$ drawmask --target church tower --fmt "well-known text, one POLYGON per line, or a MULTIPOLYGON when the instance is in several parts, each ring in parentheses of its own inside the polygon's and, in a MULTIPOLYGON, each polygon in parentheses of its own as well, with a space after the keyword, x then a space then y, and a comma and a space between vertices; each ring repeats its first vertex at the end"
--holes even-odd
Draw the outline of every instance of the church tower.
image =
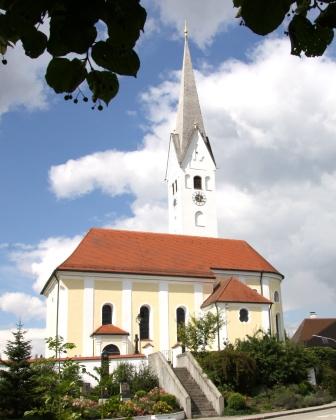
POLYGON ((217 221, 215 177, 216 165, 208 137, 206 136, 192 65, 188 42, 188 36, 187 29, 185 29, 185 39, 181 86, 177 117, 176 128, 171 135, 170 140, 167 173, 169 217, 169 229, 170 233, 202 236, 217 237, 217 221))

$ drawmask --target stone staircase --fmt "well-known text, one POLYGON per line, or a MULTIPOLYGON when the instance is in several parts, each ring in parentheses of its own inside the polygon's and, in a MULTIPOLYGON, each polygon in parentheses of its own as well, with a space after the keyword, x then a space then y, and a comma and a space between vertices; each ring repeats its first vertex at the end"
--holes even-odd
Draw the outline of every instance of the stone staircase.
POLYGON ((186 368, 174 368, 173 370, 181 383, 186 390, 190 397, 191 401, 191 406, 192 414, 193 418, 198 417, 206 417, 217 416, 217 414, 212 406, 198 385, 191 376, 186 368))

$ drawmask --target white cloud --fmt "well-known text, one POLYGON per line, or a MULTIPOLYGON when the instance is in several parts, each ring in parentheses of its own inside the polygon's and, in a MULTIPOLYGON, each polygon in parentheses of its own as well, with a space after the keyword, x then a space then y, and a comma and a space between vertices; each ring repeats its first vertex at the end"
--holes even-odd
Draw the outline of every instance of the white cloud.
MULTIPOLYGON (((25 335, 25 339, 30 340, 32 347, 31 353, 32 357, 43 355, 45 351, 45 341, 46 333, 45 329, 41 328, 27 328, 29 329, 22 328, 27 332, 25 335)), ((12 332, 14 332, 17 330, 14 328, 12 329, 8 329, 0 330, 0 358, 6 359, 7 356, 3 353, 6 348, 7 342, 13 340, 13 336, 12 332)))
POLYGON ((35 296, 32 296, 24 293, 16 292, 8 292, 0 295, 0 310, 10 313, 15 315, 16 318, 24 323, 28 320, 35 319, 44 319, 45 315, 45 302, 44 302, 35 296))
POLYGON ((20 271, 34 278, 34 282, 33 289, 39 293, 55 268, 65 260, 74 250, 80 241, 82 237, 78 235, 72 238, 60 237, 51 237, 42 241, 35 246, 27 247, 29 248, 13 252, 10 257, 16 264, 20 271))
MULTIPOLYGON (((197 74, 199 92, 207 129, 219 167, 217 174, 218 211, 221 236, 246 239, 286 275, 283 291, 285 308, 289 310, 302 310, 302 317, 310 310, 326 313, 336 297, 334 281, 336 245, 336 173, 335 169, 336 153, 336 98, 329 85, 336 70, 336 63, 328 57, 317 59, 300 59, 290 56, 287 41, 274 39, 263 42, 251 55, 248 62, 232 61, 226 62, 214 70, 207 69, 205 74, 197 74)), ((109 151, 81 157, 50 169, 50 187, 59 198, 71 198, 99 189, 112 196, 129 193, 135 197, 131 207, 134 216, 111 221, 110 225, 130 229, 167 230, 166 186, 163 182, 167 153, 169 133, 174 127, 178 84, 174 73, 172 79, 148 90, 142 98, 148 109, 148 131, 139 150, 130 152, 109 151)))
POLYGON ((40 59, 31 59, 26 56, 20 46, 17 46, 13 49, 9 47, 6 57, 8 64, 3 66, 0 62, 0 73, 1 77, 0 90, 0 115, 21 106, 25 107, 27 110, 42 109, 47 108, 45 84, 43 80, 42 72, 44 72, 48 57, 43 55, 40 59))
POLYGON ((225 30, 228 25, 233 22, 234 15, 238 12, 233 7, 232 0, 209 0, 205 3, 201 0, 167 0, 163 1, 159 0, 153 2, 158 9, 161 22, 165 25, 172 25, 176 31, 176 35, 180 37, 183 35, 184 25, 186 19, 188 24, 188 29, 193 41, 197 43, 202 48, 211 43, 215 35, 219 32, 225 30))

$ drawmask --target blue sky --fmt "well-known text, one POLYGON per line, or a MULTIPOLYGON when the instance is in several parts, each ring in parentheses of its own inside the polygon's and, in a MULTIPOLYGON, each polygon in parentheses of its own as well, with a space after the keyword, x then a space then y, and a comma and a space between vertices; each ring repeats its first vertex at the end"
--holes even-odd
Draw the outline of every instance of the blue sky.
POLYGON ((183 20, 188 19, 191 51, 206 128, 212 144, 218 166, 217 181, 220 236, 247 240, 286 276, 283 289, 286 325, 290 331, 311 311, 317 311, 320 316, 336 316, 332 304, 335 299, 335 269, 336 145, 336 95, 330 89, 329 80, 334 77, 336 66, 333 47, 323 59, 300 59, 289 56, 289 40, 282 38, 283 28, 266 40, 251 33, 234 19, 231 1, 209 0, 205 8, 202 0, 167 1, 149 0, 145 2, 149 16, 144 35, 136 46, 142 63, 138 78, 121 78, 119 95, 104 112, 93 111, 85 104, 72 104, 55 95, 43 82, 45 57, 37 63, 25 58, 21 51, 10 52, 7 66, 0 67, 0 174, 1 208, 0 229, 0 352, 8 336, 8 330, 21 318, 39 352, 44 324, 44 303, 38 292, 50 272, 73 248, 91 226, 100 226, 163 231, 167 231, 166 187, 163 181, 169 134, 174 129, 183 47, 183 20))

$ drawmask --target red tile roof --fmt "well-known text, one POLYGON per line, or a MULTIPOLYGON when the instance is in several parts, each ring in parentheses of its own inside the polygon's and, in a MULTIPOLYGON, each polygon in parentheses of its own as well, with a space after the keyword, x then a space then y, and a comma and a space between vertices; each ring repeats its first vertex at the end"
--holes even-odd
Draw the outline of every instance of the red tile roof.
POLYGON ((91 336, 96 335, 129 335, 129 333, 116 326, 112 324, 106 324, 101 326, 92 333, 91 336))
POLYGON ((59 266, 57 270, 76 271, 85 271, 141 274, 216 278, 211 269, 241 270, 246 271, 267 272, 280 274, 275 268, 246 242, 241 240, 225 239, 132 231, 92 228, 86 235, 73 253, 59 266))
POLYGON ((271 304, 272 302, 252 289, 248 286, 243 283, 238 279, 234 277, 229 277, 231 278, 221 280, 215 287, 213 293, 202 303, 201 308, 206 307, 216 302, 231 302, 271 304))
POLYGON ((297 343, 304 343, 313 345, 317 346, 325 344, 335 346, 334 340, 336 340, 336 318, 305 318, 302 322, 294 334, 292 340, 297 343), (314 337, 312 335, 318 335, 322 337, 328 337, 333 340, 325 340, 328 342, 323 342, 322 338, 314 337))

